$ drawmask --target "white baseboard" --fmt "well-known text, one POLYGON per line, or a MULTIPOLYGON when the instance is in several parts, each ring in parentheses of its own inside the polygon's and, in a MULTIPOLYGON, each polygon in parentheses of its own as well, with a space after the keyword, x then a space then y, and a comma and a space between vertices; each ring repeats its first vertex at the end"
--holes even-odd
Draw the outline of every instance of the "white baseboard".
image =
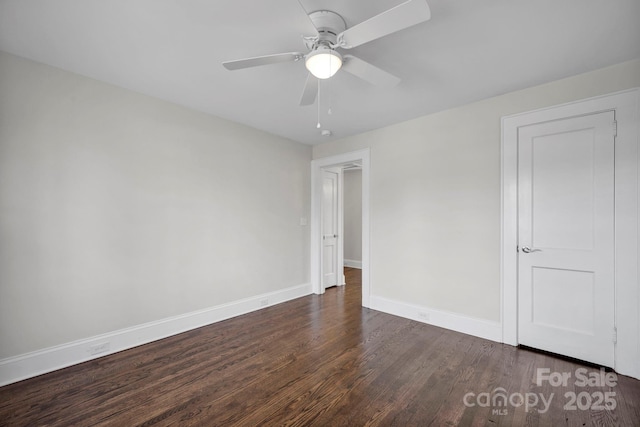
POLYGON ((344 266, 353 268, 362 269, 362 261, 344 259, 344 266))
POLYGON ((502 342, 502 328, 500 323, 466 316, 454 313, 419 306, 375 296, 370 296, 370 308, 387 313, 444 328, 486 339, 498 342, 502 342))
POLYGON ((257 310, 297 298, 311 294, 311 284, 305 284, 244 299, 189 313, 139 325, 100 335, 0 360, 0 386, 12 383, 131 348, 257 310))

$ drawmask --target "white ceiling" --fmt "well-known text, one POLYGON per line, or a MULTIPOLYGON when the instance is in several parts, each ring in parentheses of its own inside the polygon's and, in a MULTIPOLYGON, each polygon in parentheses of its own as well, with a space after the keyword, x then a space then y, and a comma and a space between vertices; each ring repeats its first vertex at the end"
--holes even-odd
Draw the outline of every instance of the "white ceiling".
MULTIPOLYGON (((321 123, 333 132, 332 138, 322 137, 316 126, 317 106, 298 107, 307 72, 302 62, 278 64, 229 72, 221 65, 223 61, 283 52, 306 51, 300 36, 315 34, 298 0, 0 0, 0 49, 15 54, 245 124, 310 145, 348 136, 460 105, 640 57, 640 0, 429 0, 432 20, 358 47, 347 52, 402 78, 400 85, 389 90, 375 87, 341 71, 323 85, 321 123), (329 100, 333 114, 328 115, 329 100)), ((332 10, 344 16, 348 28, 403 1, 398 0, 300 0, 306 11, 332 10)))

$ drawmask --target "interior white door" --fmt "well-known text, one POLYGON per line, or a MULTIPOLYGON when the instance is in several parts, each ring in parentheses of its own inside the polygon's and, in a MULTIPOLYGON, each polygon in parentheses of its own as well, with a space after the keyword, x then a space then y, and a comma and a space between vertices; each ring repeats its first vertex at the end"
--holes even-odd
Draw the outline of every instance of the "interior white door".
POLYGON ((325 288, 338 285, 339 274, 338 269, 338 196, 339 171, 323 170, 323 189, 322 212, 322 228, 323 250, 322 257, 323 275, 323 285, 325 288))
POLYGON ((614 151, 614 112, 603 112, 523 127, 518 130, 518 241, 518 342, 522 344, 610 367, 614 365, 614 151))

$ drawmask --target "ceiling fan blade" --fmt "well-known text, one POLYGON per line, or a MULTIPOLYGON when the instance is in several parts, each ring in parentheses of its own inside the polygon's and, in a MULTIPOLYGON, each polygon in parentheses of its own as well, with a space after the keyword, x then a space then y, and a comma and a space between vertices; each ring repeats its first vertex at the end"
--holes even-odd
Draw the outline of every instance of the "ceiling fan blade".
POLYGON ((428 21, 431 17, 431 12, 426 0, 409 0, 348 29, 338 35, 338 42, 340 46, 346 49, 352 48, 423 22, 428 21))
POLYGON ((318 81, 310 72, 308 74, 303 92, 300 102, 300 106, 304 106, 311 105, 315 102, 316 97, 318 88, 318 81))
POLYGON ((304 54, 299 52, 288 52, 290 53, 285 53, 269 55, 223 62, 223 66, 229 70, 235 70, 258 66, 267 65, 285 62, 293 62, 304 58, 304 54))
POLYGON ((343 55, 344 63, 341 69, 376 86, 385 87, 395 87, 401 80, 401 79, 387 72, 356 57, 349 55, 343 55))

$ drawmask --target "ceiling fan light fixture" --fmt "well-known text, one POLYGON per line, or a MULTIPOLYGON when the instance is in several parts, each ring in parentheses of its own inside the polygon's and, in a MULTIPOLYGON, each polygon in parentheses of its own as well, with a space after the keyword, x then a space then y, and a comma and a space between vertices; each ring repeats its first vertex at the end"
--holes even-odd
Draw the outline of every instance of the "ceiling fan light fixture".
POLYGON ((343 62, 340 54, 331 48, 325 47, 321 47, 311 52, 306 56, 305 65, 309 72, 319 79, 326 79, 332 77, 341 67, 343 62))

